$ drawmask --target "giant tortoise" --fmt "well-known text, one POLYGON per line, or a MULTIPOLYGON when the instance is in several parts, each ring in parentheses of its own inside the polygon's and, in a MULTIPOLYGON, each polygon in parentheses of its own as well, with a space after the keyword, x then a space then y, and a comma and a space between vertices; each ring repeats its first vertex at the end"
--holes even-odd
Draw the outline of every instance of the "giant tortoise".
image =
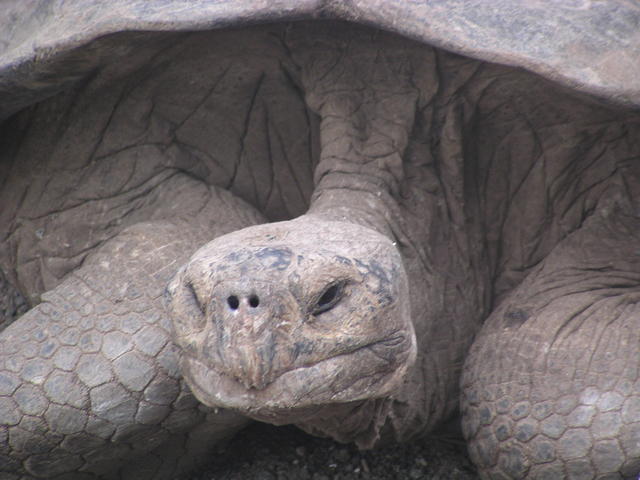
POLYGON ((484 478, 637 478, 640 461, 640 6, 615 0, 530 1, 256 0, 111 0, 3 0, 0 17, 0 263, 3 277, 31 308, 0 334, 0 477, 4 479, 172 479, 205 461, 213 445, 230 437, 251 419, 289 425, 365 448, 424 435, 460 410, 471 457, 484 478))

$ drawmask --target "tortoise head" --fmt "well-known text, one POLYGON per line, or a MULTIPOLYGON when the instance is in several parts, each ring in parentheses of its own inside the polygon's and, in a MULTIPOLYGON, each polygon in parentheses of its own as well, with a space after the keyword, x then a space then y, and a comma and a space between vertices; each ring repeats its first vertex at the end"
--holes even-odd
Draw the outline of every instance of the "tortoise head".
POLYGON ((276 423, 289 423, 299 414, 330 404, 345 403, 387 396, 401 385, 416 356, 416 342, 410 314, 407 279, 398 250, 388 238, 370 229, 350 223, 321 220, 309 215, 291 221, 250 227, 218 238, 198 250, 176 275, 167 290, 168 305, 173 321, 176 342, 183 350, 182 368, 185 378, 199 400, 209 406, 231 408, 253 417, 276 423))

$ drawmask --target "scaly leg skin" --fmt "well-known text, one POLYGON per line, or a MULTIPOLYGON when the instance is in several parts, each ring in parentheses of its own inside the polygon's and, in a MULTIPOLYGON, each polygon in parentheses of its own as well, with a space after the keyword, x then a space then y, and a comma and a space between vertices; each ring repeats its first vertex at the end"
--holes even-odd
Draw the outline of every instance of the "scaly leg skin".
POLYGON ((485 478, 578 479, 604 479, 637 478, 640 467, 640 219, 637 209, 608 205, 589 218, 580 229, 565 239, 492 314, 475 343, 465 365, 463 407, 465 433, 470 443, 470 453, 485 478))
POLYGON ((177 351, 170 339, 170 325, 164 311, 162 296, 168 280, 197 247, 216 236, 264 221, 258 213, 228 192, 215 189, 181 174, 176 174, 166 182, 165 210, 148 221, 127 228, 86 258, 82 266, 71 274, 57 287, 42 296, 42 302, 5 330, 0 337, 0 477, 4 480, 41 478, 52 479, 149 479, 174 478, 177 473, 190 468, 209 452, 212 444, 232 434, 245 424, 245 418, 229 412, 212 410, 199 405, 183 382, 179 373, 177 351))

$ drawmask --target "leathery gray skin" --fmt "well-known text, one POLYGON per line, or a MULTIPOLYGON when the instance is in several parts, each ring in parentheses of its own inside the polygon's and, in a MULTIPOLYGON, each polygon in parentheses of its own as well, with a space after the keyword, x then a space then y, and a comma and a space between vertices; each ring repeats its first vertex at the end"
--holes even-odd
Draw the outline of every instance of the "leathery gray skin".
POLYGON ((426 433, 458 408, 463 361, 478 330, 463 380, 463 424, 472 457, 486 478, 632 478, 640 471, 638 348, 638 160, 640 129, 637 112, 611 109, 522 72, 451 55, 394 36, 354 26, 305 24, 179 36, 147 43, 139 61, 150 69, 112 70, 20 114, 8 124, 2 150, 14 159, 2 195, 3 269, 35 306, 0 335, 0 472, 8 479, 172 478, 205 460, 211 446, 235 433, 251 417, 278 423, 294 423, 309 431, 369 447, 426 433), (287 222, 253 226, 302 214, 288 200, 294 182, 309 212, 287 222), (266 147, 275 170, 265 173, 251 141, 266 147), (300 160, 292 162, 274 144, 288 138, 300 160), (270 125, 264 142, 256 122, 270 125), (210 125, 225 132, 216 138, 210 125), (51 122, 65 127, 49 132, 51 122))

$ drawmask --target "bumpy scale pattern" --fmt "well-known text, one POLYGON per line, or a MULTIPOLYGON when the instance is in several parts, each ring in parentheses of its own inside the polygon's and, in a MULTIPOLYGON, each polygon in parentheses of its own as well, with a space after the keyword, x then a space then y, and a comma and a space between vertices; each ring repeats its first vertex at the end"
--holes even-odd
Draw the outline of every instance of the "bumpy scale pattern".
MULTIPOLYGON (((170 340, 170 324, 163 308, 163 286, 197 245, 204 243, 212 233, 210 226, 198 225, 199 229, 166 221, 155 221, 128 228, 90 257, 58 287, 42 296, 42 302, 5 330, 0 341, 0 478, 8 480, 37 478, 92 479, 97 474, 104 478, 165 478, 193 463, 217 441, 235 431, 247 421, 229 412, 211 410, 200 405, 180 379, 177 349, 170 340), (127 466, 125 459, 142 456, 149 451, 149 457, 127 466)), ((233 230, 250 222, 244 214, 226 227, 233 230)), ((221 204, 228 211, 235 211, 227 204, 221 204)))
POLYGON ((471 352, 463 384, 465 392, 463 402, 465 435, 470 439, 470 453, 487 478, 578 479, 606 479, 637 478, 640 471, 640 363, 640 257, 637 250, 640 222, 635 214, 628 215, 614 206, 594 215, 581 229, 562 242, 542 264, 493 313, 471 352))
POLYGON ((638 389, 637 384, 627 381, 614 386, 617 390, 602 392, 608 388, 589 387, 581 396, 571 394, 533 404, 528 400, 516 401, 519 394, 525 398, 528 393, 525 386, 514 397, 499 387, 481 392, 472 391, 466 399, 469 405, 468 417, 466 421, 467 432, 475 438, 472 448, 472 456, 481 461, 482 465, 491 469, 490 478, 534 478, 539 479, 576 478, 636 478, 640 463, 640 397, 628 397, 633 388, 638 389), (499 397, 493 402, 492 397, 499 397))

